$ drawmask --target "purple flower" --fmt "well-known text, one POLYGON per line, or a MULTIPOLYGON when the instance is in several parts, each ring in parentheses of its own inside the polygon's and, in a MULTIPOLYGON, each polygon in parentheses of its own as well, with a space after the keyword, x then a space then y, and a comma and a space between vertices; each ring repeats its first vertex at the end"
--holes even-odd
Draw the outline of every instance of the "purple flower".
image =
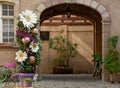
POLYGON ((26 51, 28 53, 31 51, 29 50, 31 49, 27 48, 26 51))

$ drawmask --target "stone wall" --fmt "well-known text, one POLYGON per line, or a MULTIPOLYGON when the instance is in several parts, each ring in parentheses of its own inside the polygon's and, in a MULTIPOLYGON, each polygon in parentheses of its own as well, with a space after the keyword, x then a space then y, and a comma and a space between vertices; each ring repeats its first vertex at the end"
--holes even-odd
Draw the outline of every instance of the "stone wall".
POLYGON ((114 0, 114 2, 113 4, 113 0, 95 0, 101 3, 108 11, 110 15, 111 23, 111 35, 116 35, 120 36, 120 27, 119 29, 120 21, 119 23, 120 17, 119 18, 120 15, 120 10, 119 12, 120 8, 120 4, 119 6, 120 2, 119 0, 114 0))
POLYGON ((15 53, 17 50, 17 48, 14 48, 13 45, 4 45, 4 46, 0 44, 0 66, 1 66, 6 63, 16 62, 15 61, 15 53))

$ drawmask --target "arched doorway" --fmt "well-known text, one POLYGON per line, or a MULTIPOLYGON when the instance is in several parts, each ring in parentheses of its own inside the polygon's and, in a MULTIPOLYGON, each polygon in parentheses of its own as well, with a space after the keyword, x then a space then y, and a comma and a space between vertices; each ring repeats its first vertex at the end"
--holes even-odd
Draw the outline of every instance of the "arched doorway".
MULTIPOLYGON (((51 17, 44 21, 43 22, 40 27, 40 31, 41 37, 43 44, 42 43, 43 52, 42 56, 43 56, 41 65, 43 68, 42 73, 57 73, 53 71, 53 67, 54 68, 58 67, 57 62, 54 61, 58 58, 58 53, 56 52, 52 49, 46 48, 49 47, 48 44, 49 40, 45 40, 44 33, 49 33, 49 38, 52 38, 60 36, 60 33, 62 29, 64 32, 63 34, 65 38, 67 38, 70 42, 78 44, 77 45, 77 50, 78 52, 76 56, 74 57, 70 57, 69 60, 69 67, 73 68, 74 71, 72 72, 75 74, 92 74, 93 72, 93 61, 92 63, 94 52, 94 28, 92 22, 85 18, 80 16, 72 15, 71 16, 69 19, 66 15, 62 14, 63 15, 59 15, 51 17), (51 63, 46 63, 50 65, 46 65, 44 64, 48 61, 51 63), (44 69, 49 68, 47 71, 44 69)), ((59 60, 60 62, 60 59, 59 60)))
MULTIPOLYGON (((78 4, 69 4, 70 8, 70 11, 72 15, 75 15, 82 16, 88 19, 93 23, 94 27, 95 40, 94 44, 95 42, 94 46, 95 44, 94 49, 94 54, 102 54, 102 22, 101 24, 102 19, 100 15, 97 11, 90 8, 84 5, 78 4)), ((55 5, 50 7, 46 9, 41 13, 40 19, 40 21, 41 19, 40 24, 45 20, 53 16, 59 15, 62 14, 66 14, 66 8, 68 7, 68 3, 64 3, 64 4, 55 5)))
MULTIPOLYGON (((69 10, 70 10, 69 12, 70 12, 71 15, 82 16, 85 19, 85 18, 88 20, 93 24, 93 29, 95 29, 93 30, 93 35, 94 37, 93 38, 94 38, 94 41, 90 41, 95 43, 93 43, 93 46, 94 48, 92 49, 93 50, 93 53, 92 52, 90 52, 90 50, 86 48, 82 48, 86 50, 80 50, 83 46, 86 46, 80 43, 80 45, 78 45, 78 49, 77 50, 79 51, 80 54, 82 54, 82 55, 79 55, 79 57, 78 58, 82 58, 77 61, 80 62, 79 64, 81 64, 81 66, 73 65, 75 71, 74 73, 89 73, 89 72, 92 73, 92 71, 90 69, 92 69, 93 68, 93 64, 92 65, 89 65, 89 64, 91 64, 91 62, 93 58, 92 58, 92 55, 95 55, 95 54, 102 54, 102 37, 101 36, 102 36, 102 29, 101 29, 101 16, 99 15, 99 13, 96 12, 96 11, 89 8, 89 9, 85 6, 84 5, 80 5, 80 4, 69 4, 69 3, 64 3, 64 4, 55 5, 48 8, 44 10, 41 15, 41 18, 40 19, 41 19, 41 23, 40 24, 44 23, 44 21, 54 16, 60 15, 63 14, 64 15, 65 14, 66 16, 67 12, 66 9, 68 9, 68 6, 69 6, 69 10), (86 68, 87 66, 85 67, 85 65, 84 64, 88 65, 88 68, 86 68), (87 54, 87 53, 85 53, 85 52, 87 52, 92 54, 87 54), (84 52, 84 54, 87 54, 87 55, 83 55, 83 52, 84 52), (80 69, 81 68, 81 70, 76 70, 76 69, 80 69), (86 62, 84 61, 86 59, 86 62), (88 15, 88 13, 90 14, 88 15), (84 58, 84 60, 82 60, 84 58), (87 60, 89 60, 89 62, 87 60), (82 69, 83 67, 84 69, 82 69), (84 64, 81 63, 84 63, 84 64), (81 8, 81 7, 83 7, 81 8), (48 15, 48 14, 50 14, 48 15), (80 45, 82 45, 80 46, 80 45), (77 67, 75 68, 75 67, 77 67), (83 10, 84 9, 84 10, 83 10), (93 16, 94 15, 94 16, 93 16), (82 47, 81 46, 82 46, 82 47), (79 50, 78 49, 79 49, 79 50), (80 51, 79 50, 80 50, 80 51), (89 51, 89 52, 88 51, 89 51), (92 66, 92 67, 91 66, 92 66), (91 67, 91 68, 90 68, 91 67), (82 72, 83 71, 83 72, 82 72), (87 72, 88 71, 88 72, 87 72)), ((82 40, 81 41, 79 37, 81 37, 81 36, 79 36, 79 37, 78 36, 75 36, 75 35, 77 35, 77 34, 74 34, 75 37, 78 37, 78 38, 75 39, 79 39, 77 41, 79 41, 79 42, 76 42, 77 44, 79 44, 79 42, 82 42, 82 40)), ((86 35, 87 34, 89 36, 88 32, 84 33, 84 35, 86 35)), ((85 42, 85 40, 87 40, 87 38, 85 40, 83 40, 83 43, 86 44, 84 43, 85 42)), ((83 35, 83 34, 79 33, 79 35, 83 35)), ((73 64, 76 62, 73 59, 74 62, 73 64)), ((56 30, 59 30, 56 28, 56 30)), ((85 37, 85 36, 82 36, 82 37, 85 37)), ((67 28, 66 28, 67 31, 67 28)), ((55 57, 52 57, 55 58, 55 57)), ((81 19, 83 19, 81 18, 81 19)), ((71 32, 69 31, 69 32, 71 32)), ((89 45, 87 44, 89 46, 89 45)), ((77 62, 76 63, 77 64, 77 62)), ((72 18, 72 17, 71 17, 72 18)), ((79 28, 78 28, 79 29, 79 28)), ((73 30, 74 31, 74 30, 73 30)), ((77 32, 77 31, 76 31, 77 32)), ((57 33, 57 32, 56 32, 57 33)), ((72 33, 73 34, 73 33, 72 33)), ((68 34, 69 35, 69 34, 68 34)), ((92 36, 92 35, 91 35, 92 36)), ((77 59, 76 59, 77 60, 77 59)))
MULTIPOLYGON (((102 53, 102 55, 103 59, 106 53, 107 48, 106 43, 106 41, 110 34, 110 20, 109 15, 105 8, 102 5, 95 1, 89 0, 89 2, 83 2, 76 0, 72 2, 75 2, 73 3, 69 2, 70 6, 71 12, 73 15, 78 15, 78 16, 80 15, 85 17, 90 20, 94 24, 95 34, 96 35, 98 36, 95 36, 95 49, 94 53, 97 54, 102 53)), ((45 20, 49 18, 50 17, 61 14, 61 13, 63 14, 67 14, 63 11, 65 11, 66 5, 67 4, 69 3, 65 3, 67 2, 62 0, 60 1, 56 0, 56 1, 55 3, 54 0, 53 0, 49 2, 47 2, 47 1, 43 3, 40 3, 40 4, 36 10, 36 13, 40 13, 40 18, 41 22, 40 24, 45 20)), ((101 79, 106 80, 108 79, 108 78, 106 74, 106 71, 103 67, 104 72, 103 73, 103 78, 101 79)))

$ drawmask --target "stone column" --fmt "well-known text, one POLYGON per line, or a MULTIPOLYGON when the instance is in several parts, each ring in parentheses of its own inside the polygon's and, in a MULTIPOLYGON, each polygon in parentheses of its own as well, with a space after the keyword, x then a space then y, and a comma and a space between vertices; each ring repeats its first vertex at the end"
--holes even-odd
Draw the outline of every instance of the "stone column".
MULTIPOLYGON (((102 24, 102 60, 103 62, 108 50, 107 39, 110 37, 111 33, 110 34, 111 30, 111 22, 109 21, 105 22, 107 21, 103 21, 102 24)), ((109 81, 109 74, 107 69, 104 65, 103 63, 102 70, 103 68, 102 73, 102 80, 105 81, 109 81)))

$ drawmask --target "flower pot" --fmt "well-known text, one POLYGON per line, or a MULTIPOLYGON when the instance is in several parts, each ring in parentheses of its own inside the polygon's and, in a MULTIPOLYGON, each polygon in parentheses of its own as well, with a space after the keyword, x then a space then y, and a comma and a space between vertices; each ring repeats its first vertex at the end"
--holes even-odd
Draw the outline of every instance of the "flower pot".
POLYGON ((120 82, 120 74, 118 73, 112 73, 114 74, 110 74, 110 82, 112 83, 116 82, 120 82))
POLYGON ((19 80, 20 78, 19 86, 24 87, 28 87, 32 86, 33 77, 34 77, 34 73, 19 73, 19 80), (32 80, 30 81, 25 81, 23 80, 27 78, 31 78, 32 80))
POLYGON ((32 86, 32 82, 21 82, 20 85, 22 87, 28 87, 32 86))
POLYGON ((113 83, 114 83, 113 76, 113 74, 110 74, 110 82, 113 83))

